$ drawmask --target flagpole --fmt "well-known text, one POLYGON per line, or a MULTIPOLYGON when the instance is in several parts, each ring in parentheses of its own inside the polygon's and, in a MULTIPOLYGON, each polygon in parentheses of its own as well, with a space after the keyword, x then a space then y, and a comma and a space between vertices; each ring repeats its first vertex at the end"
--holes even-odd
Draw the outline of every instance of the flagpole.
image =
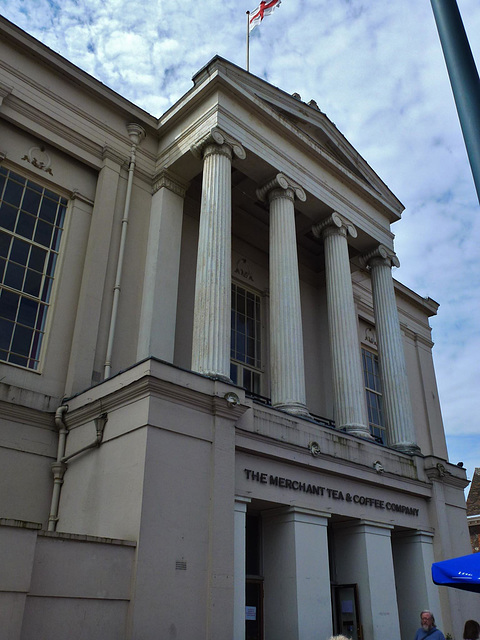
POLYGON ((249 33, 250 31, 249 26, 249 21, 250 11, 246 11, 247 21, 247 36, 246 57, 246 69, 248 73, 249 71, 249 33))

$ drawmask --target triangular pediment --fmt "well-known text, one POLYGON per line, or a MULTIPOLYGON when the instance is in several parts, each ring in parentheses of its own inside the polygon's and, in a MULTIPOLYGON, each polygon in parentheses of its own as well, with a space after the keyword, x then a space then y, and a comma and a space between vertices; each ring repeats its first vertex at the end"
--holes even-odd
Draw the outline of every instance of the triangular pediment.
POLYGON ((404 207, 365 160, 348 141, 333 123, 314 101, 304 103, 299 96, 289 94, 220 57, 216 57, 194 76, 193 81, 197 86, 216 77, 224 80, 234 89, 241 93, 243 99, 251 99, 257 107, 262 106, 269 116, 289 129, 290 134, 296 135, 300 143, 310 146, 313 153, 317 153, 320 160, 330 164, 333 170, 341 173, 344 180, 351 180, 358 188, 367 190, 370 194, 384 202, 397 220, 404 207))

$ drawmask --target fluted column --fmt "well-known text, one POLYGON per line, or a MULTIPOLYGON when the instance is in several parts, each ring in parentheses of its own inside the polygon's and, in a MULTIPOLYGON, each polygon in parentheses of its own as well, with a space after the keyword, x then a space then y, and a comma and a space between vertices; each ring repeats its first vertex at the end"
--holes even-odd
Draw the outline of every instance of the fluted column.
POLYGON ((233 154, 242 159, 246 156, 242 146, 218 129, 215 128, 191 150, 196 155, 203 158, 203 177, 195 293, 193 340, 192 357, 192 370, 225 380, 230 380, 231 268, 231 162, 233 154))
POLYGON ((306 406, 303 337, 294 206, 295 197, 304 202, 306 198, 304 190, 281 173, 256 192, 261 201, 268 198, 270 208, 270 355, 271 397, 273 406, 297 415, 309 415, 306 406))
POLYGON ((333 381, 335 410, 335 420, 337 428, 345 428, 348 433, 368 438, 372 437, 369 430, 362 368, 349 258, 347 236, 356 237, 357 233, 355 227, 345 220, 338 213, 333 213, 328 219, 314 226, 312 230, 315 236, 324 239, 327 297, 330 345, 332 358, 333 381))
POLYGON ((369 267, 371 274, 375 320, 380 368, 382 378, 383 408, 387 430, 389 435, 389 445, 408 453, 418 452, 419 448, 415 441, 415 431, 406 368, 405 358, 396 302, 391 267, 399 265, 398 257, 381 244, 378 248, 363 257, 363 263, 369 267))

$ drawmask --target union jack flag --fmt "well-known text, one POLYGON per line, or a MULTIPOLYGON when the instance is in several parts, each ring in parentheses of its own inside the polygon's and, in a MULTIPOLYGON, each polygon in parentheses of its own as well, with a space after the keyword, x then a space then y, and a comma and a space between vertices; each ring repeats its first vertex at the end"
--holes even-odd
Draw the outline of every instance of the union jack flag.
POLYGON ((281 0, 262 0, 257 8, 250 14, 249 21, 249 31, 251 31, 260 24, 264 17, 268 16, 281 4, 281 0))

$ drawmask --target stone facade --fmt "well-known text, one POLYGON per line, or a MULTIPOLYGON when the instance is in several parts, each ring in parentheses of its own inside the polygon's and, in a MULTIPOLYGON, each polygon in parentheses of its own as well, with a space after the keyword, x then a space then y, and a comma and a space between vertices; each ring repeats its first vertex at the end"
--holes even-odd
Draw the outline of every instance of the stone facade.
POLYGON ((469 540, 463 491, 467 483, 465 470, 449 463, 435 379, 429 319, 439 308, 392 278, 392 267, 397 265, 391 225, 400 220, 403 206, 324 114, 217 56, 194 76, 192 89, 159 119, 149 115, 0 18, 0 231, 1 235, 0 362, 0 622, 8 640, 62 639, 70 634, 91 640, 179 638, 186 640, 311 640, 337 633, 370 640, 413 638, 421 608, 433 610, 440 627, 458 637, 473 606, 469 596, 432 585, 431 562, 468 553, 469 540))
POLYGON ((480 469, 476 468, 472 479, 466 503, 468 524, 472 549, 475 553, 480 551, 480 469))

